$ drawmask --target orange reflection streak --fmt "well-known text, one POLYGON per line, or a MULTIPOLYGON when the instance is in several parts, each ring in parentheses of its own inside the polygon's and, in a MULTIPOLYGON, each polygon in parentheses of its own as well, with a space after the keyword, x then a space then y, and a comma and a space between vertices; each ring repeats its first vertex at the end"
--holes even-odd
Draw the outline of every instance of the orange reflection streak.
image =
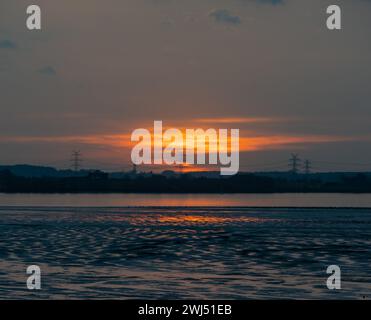
POLYGON ((197 224, 218 224, 231 223, 240 222, 255 223, 266 222, 267 219, 252 217, 234 217, 232 218, 223 216, 191 215, 175 215, 173 216, 163 216, 158 219, 159 222, 168 224, 182 224, 186 223, 197 224))

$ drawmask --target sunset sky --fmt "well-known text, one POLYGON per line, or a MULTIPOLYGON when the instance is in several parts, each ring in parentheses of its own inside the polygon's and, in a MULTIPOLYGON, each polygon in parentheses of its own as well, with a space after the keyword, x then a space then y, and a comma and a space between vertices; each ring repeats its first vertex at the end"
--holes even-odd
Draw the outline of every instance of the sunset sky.
POLYGON ((28 163, 68 168, 71 150, 81 150, 87 167, 116 170, 130 166, 130 133, 137 128, 152 128, 154 120, 162 120, 166 127, 189 128, 239 128, 241 140, 241 170, 286 170, 291 152, 298 152, 302 159, 311 159, 315 170, 371 170, 371 1, 365 0, 81 0, 49 1, 1 0, 0 8, 0 164, 28 163), (29 32, 25 27, 26 7, 31 4, 39 4, 43 11, 43 31, 29 32), (326 7, 331 4, 339 4, 343 12, 343 30, 330 32, 326 27, 326 7))

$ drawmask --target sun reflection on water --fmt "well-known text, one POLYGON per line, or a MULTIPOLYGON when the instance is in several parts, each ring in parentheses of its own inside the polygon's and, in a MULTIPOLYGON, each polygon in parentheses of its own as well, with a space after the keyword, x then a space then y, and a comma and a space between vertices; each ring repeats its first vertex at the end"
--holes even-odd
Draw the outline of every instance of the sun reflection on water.
POLYGON ((212 215, 214 216, 204 215, 165 215, 167 216, 162 216, 157 220, 161 223, 172 224, 182 224, 186 223, 199 224, 217 224, 234 223, 238 223, 242 222, 247 223, 257 223, 261 222, 266 221, 266 219, 253 217, 231 217, 212 215))

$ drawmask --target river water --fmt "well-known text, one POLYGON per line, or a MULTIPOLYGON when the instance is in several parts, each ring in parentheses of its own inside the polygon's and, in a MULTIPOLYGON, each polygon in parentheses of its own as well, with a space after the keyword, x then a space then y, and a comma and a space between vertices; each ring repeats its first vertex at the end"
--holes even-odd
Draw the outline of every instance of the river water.
POLYGON ((274 299, 288 298, 311 299, 365 299, 371 296, 371 208, 370 195, 0 195, 0 299, 123 299, 132 298, 159 299, 274 299), (42 290, 31 291, 26 288, 26 267, 37 264, 41 268, 42 290), (336 264, 341 268, 342 290, 327 289, 327 266, 336 264))

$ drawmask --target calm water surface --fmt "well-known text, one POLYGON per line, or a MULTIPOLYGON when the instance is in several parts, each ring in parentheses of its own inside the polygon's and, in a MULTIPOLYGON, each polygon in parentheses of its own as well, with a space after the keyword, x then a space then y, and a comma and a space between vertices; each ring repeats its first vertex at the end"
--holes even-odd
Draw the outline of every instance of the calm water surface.
POLYGON ((0 206, 67 206, 78 207, 82 206, 95 207, 160 206, 183 206, 188 207, 193 206, 226 207, 230 206, 245 207, 366 207, 371 208, 371 194, 297 194, 293 193, 287 194, 0 194, 0 206))
MULTIPOLYGON (((371 298, 371 208, 326 208, 327 196, 312 195, 307 199, 301 195, 279 197, 266 195, 256 198, 252 195, 218 196, 178 196, 154 195, 141 196, 141 203, 135 195, 66 196, 0 195, 0 298, 53 299, 61 298, 74 299, 124 299, 128 298, 169 299, 187 298, 193 299, 305 298, 356 299, 371 298), (26 267, 32 264, 40 265, 42 272, 42 291, 31 292, 26 289, 26 267), (342 291, 329 291, 326 286, 326 267, 332 264, 340 265, 342 272, 342 291), (277 206, 282 203, 300 208, 257 208, 241 207, 247 201, 253 206, 277 206), (228 201, 228 207, 216 207, 228 201), (305 204, 322 208, 305 208, 305 204)), ((336 202, 333 197, 330 207, 341 207, 346 202, 349 207, 367 207, 370 195, 347 197, 342 196, 336 202)))

